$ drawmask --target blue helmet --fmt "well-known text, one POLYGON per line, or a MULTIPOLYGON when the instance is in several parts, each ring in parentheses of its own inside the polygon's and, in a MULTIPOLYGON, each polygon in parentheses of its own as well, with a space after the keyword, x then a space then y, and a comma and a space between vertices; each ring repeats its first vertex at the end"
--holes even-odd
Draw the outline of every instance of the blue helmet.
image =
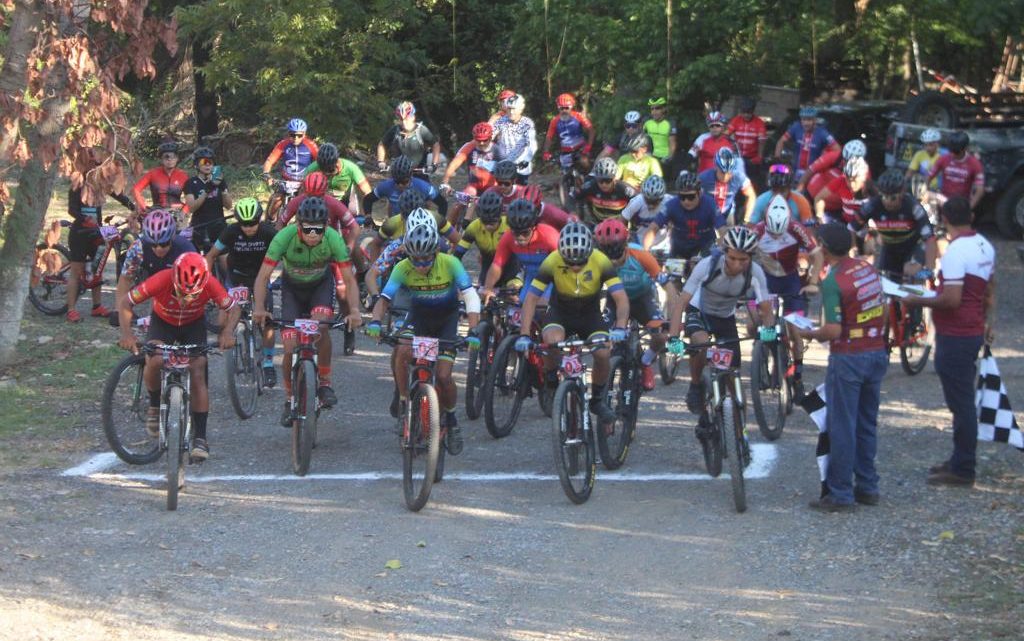
POLYGON ((736 158, 734 152, 726 146, 717 150, 714 161, 716 167, 720 172, 727 173, 733 171, 736 165, 736 158))
POLYGON ((817 107, 808 105, 800 108, 799 113, 799 118, 817 118, 818 114, 818 110, 817 107))
POLYGON ((307 130, 307 123, 303 119, 299 118, 292 118, 288 123, 287 127, 290 133, 305 133, 307 130))

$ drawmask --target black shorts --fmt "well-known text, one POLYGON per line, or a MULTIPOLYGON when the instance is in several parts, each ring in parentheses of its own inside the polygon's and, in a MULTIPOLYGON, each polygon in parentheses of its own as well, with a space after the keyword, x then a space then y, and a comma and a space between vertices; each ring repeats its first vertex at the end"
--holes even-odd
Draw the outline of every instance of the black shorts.
MULTIPOLYGON (((654 291, 637 298, 629 298, 629 317, 634 320, 642 327, 659 327, 663 324, 664 318, 654 291)), ((616 317, 616 306, 613 298, 608 295, 606 307, 613 322, 616 317)))
POLYGON ((553 299, 544 318, 543 327, 544 331, 553 326, 561 327, 564 331, 566 338, 574 335, 586 339, 602 334, 608 335, 608 325, 603 316, 598 305, 578 310, 562 310, 553 299))
MULTIPOLYGON (((688 338, 701 331, 709 333, 714 340, 723 340, 738 339, 738 334, 735 316, 729 317, 720 317, 703 314, 699 309, 693 306, 688 306, 686 310, 684 330, 684 336, 688 338)), ((733 353, 732 367, 739 367, 741 362, 740 355, 739 343, 735 342, 722 346, 729 348, 733 353)))
POLYGON ((227 225, 226 221, 222 218, 218 220, 195 223, 192 233, 192 244, 203 254, 207 253, 213 246, 227 225))
POLYGON ((71 262, 79 262, 84 263, 92 260, 95 256, 99 248, 103 246, 103 242, 98 228, 92 228, 77 226, 70 227, 68 238, 69 258, 71 262))
POLYGON ((905 264, 912 261, 924 264, 924 254, 923 247, 916 243, 911 245, 889 245, 881 244, 881 249, 876 260, 876 267, 882 275, 898 283, 902 283, 905 264))
MULTIPOLYGON (((518 278, 519 272, 519 267, 518 260, 513 256, 508 259, 503 267, 498 280, 495 285, 496 289, 508 286, 509 282, 518 278)), ((478 283, 483 286, 490 267, 493 261, 494 255, 485 257, 482 253, 481 256, 481 262, 478 283)))
POLYGON ((333 304, 335 297, 335 290, 333 274, 328 273, 317 283, 306 285, 298 285, 285 279, 282 283, 281 292, 282 301, 281 318, 286 321, 309 318, 313 309, 317 307, 326 307, 333 310, 333 304))
MULTIPOLYGON (((458 327, 460 314, 457 306, 446 314, 442 311, 423 307, 413 306, 412 310, 406 316, 401 335, 410 338, 414 336, 430 337, 453 342, 458 339, 458 327)), ((439 359, 455 361, 456 350, 449 346, 440 348, 439 359)))
POLYGON ((185 325, 179 326, 171 325, 154 313, 150 317, 150 323, 146 338, 147 342, 154 341, 169 344, 188 344, 205 345, 207 341, 207 330, 204 317, 185 325))

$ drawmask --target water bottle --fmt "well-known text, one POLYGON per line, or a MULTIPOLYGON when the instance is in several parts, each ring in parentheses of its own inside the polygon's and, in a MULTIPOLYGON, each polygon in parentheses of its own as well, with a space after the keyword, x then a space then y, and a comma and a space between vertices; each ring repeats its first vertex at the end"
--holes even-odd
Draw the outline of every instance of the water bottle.
POLYGON ((649 366, 653 363, 656 358, 656 354, 654 350, 649 347, 644 351, 641 357, 641 362, 644 367, 649 366))

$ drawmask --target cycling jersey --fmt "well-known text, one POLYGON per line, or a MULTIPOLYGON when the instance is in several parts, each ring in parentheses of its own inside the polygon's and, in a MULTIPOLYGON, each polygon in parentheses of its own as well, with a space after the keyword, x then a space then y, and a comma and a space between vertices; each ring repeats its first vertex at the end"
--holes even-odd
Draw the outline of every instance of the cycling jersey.
MULTIPOLYGON (((395 214, 386 220, 379 230, 379 237, 385 240, 391 240, 400 239, 404 236, 405 228, 405 219, 399 214, 395 214)), ((430 211, 430 213, 434 218, 440 234, 443 236, 449 236, 453 233, 453 229, 450 223, 438 212, 430 211)))
POLYGON ((475 141, 464 144, 456 154, 456 158, 461 158, 466 166, 468 175, 468 185, 480 191, 490 188, 496 184, 492 173, 497 162, 497 146, 492 143, 487 150, 481 150, 475 141))
MULTIPOLYGON (((360 226, 344 203, 329 195, 325 194, 322 198, 328 211, 328 226, 343 234, 348 239, 357 237, 360 230, 360 226)), ((297 212, 303 201, 307 198, 307 194, 300 194, 289 201, 281 217, 282 225, 287 224, 297 212)))
MULTIPOLYGON (((811 200, 815 200, 820 192, 831 183, 835 180, 843 178, 843 171, 838 167, 833 166, 814 174, 806 183, 806 192, 811 200)), ((837 211, 843 206, 837 194, 831 193, 825 201, 826 211, 837 211)))
POLYGON ((752 163, 760 164, 763 159, 759 152, 762 143, 767 140, 767 130, 764 120, 757 116, 752 116, 749 120, 738 114, 730 120, 726 129, 726 135, 735 139, 741 156, 752 163))
POLYGON ((697 169, 698 173, 715 167, 714 160, 716 155, 719 150, 724 148, 733 149, 734 145, 731 139, 724 135, 713 136, 710 132, 706 132, 697 137, 694 142, 689 151, 690 155, 698 160, 698 164, 697 169))
POLYGON ((457 309, 460 291, 464 291, 472 288, 472 283, 460 260, 452 255, 438 253, 431 268, 425 275, 417 271, 409 259, 404 259, 395 266, 380 296, 392 301, 403 287, 410 293, 413 310, 436 312, 457 309))
POLYGON ((498 149, 497 156, 499 160, 509 160, 516 163, 526 163, 525 168, 518 168, 518 174, 523 175, 529 175, 532 171, 532 159, 537 150, 536 130, 533 120, 523 115, 518 122, 513 122, 509 116, 503 116, 494 123, 495 140, 498 149))
POLYGON ((656 120, 652 118, 646 120, 643 124, 643 131, 649 136, 651 143, 651 154, 657 158, 665 158, 669 156, 671 147, 670 144, 670 137, 677 134, 676 126, 674 122, 668 119, 656 120))
POLYGON ((215 246, 219 253, 227 253, 227 263, 233 281, 255 279, 271 242, 276 234, 273 224, 263 221, 258 227, 256 232, 251 238, 244 233, 240 224, 236 223, 227 226, 216 241, 215 246))
POLYGON ((320 244, 310 247, 298 237, 299 229, 297 225, 289 225, 278 232, 271 242, 262 264, 274 267, 283 259, 285 282, 302 286, 309 286, 320 282, 328 273, 328 267, 343 268, 351 268, 348 250, 340 234, 330 227, 325 228, 325 232, 320 244))
POLYGON ((192 242, 179 235, 175 235, 172 239, 169 250, 165 256, 159 258, 155 253, 152 245, 138 238, 126 252, 121 275, 131 282, 139 280, 143 275, 150 276, 171 266, 176 258, 184 253, 196 251, 192 242))
POLYGON ((884 349, 884 339, 885 307, 883 302, 881 281, 876 270, 866 261, 848 257, 844 257, 831 267, 821 284, 822 308, 826 323, 840 324, 842 328, 840 337, 830 341, 830 353, 857 353, 884 349))
MULTIPOLYGON (((813 223, 814 217, 813 211, 807 199, 797 192, 791 191, 785 197, 790 210, 791 219, 804 224, 813 223)), ((768 206, 772 198, 780 194, 770 190, 759 195, 756 199, 754 209, 748 221, 749 224, 755 224, 763 220, 768 206)))
POLYGON ((845 177, 839 177, 831 182, 827 187, 830 192, 838 197, 841 203, 841 210, 829 210, 826 203, 826 214, 833 216, 841 215, 842 222, 849 223, 855 220, 862 205, 868 200, 865 189, 860 190, 860 195, 854 194, 849 185, 845 177))
POLYGON ((756 303, 764 302, 768 295, 767 285, 764 271, 760 265, 752 261, 749 266, 750 274, 744 272, 731 276, 726 273, 724 254, 716 253, 701 260, 695 267, 684 285, 684 291, 693 296, 688 304, 706 315, 722 318, 734 317, 737 303, 752 294, 756 303))
POLYGON ((950 309, 934 308, 933 315, 936 332, 945 336, 980 336, 984 334, 985 322, 985 295, 994 271, 995 253, 993 246, 981 235, 971 232, 956 237, 948 246, 942 260, 939 276, 939 294, 946 285, 962 285, 961 306, 950 309))
POLYGON ((153 207, 171 207, 188 211, 182 200, 182 194, 189 177, 184 171, 176 168, 168 172, 162 167, 155 167, 144 174, 134 185, 132 190, 138 211, 143 212, 148 209, 142 191, 148 186, 151 193, 151 199, 153 207))
POLYGON ((634 188, 622 181, 615 181, 612 190, 607 193, 601 190, 596 178, 588 178, 580 192, 580 196, 590 207, 592 219, 597 222, 620 215, 630 200, 637 192, 634 188))
POLYGON ((619 179, 629 185, 635 190, 639 189, 646 178, 652 175, 663 176, 663 171, 660 163, 655 157, 648 155, 643 156, 640 160, 635 160, 631 154, 626 154, 619 158, 618 163, 618 175, 619 179))
MULTIPOLYGON (((559 231, 569 220, 571 216, 569 213, 556 206, 546 202, 541 202, 540 207, 539 222, 553 227, 559 231)), ((511 192, 507 194, 502 192, 498 186, 491 187, 484 192, 493 192, 498 194, 502 200, 502 213, 506 214, 510 204, 515 200, 521 198, 525 198, 526 185, 513 185, 511 192)))
MULTIPOLYGON (((935 164, 943 153, 941 149, 936 149, 935 154, 930 154, 924 149, 919 149, 912 156, 908 166, 909 171, 927 178, 935 164)), ((935 190, 939 189, 939 182, 938 178, 934 178, 928 183, 930 189, 935 190)))
POLYGON ((304 175, 305 169, 317 159, 318 147, 315 142, 308 137, 304 137, 298 145, 294 145, 290 138, 283 139, 277 143, 264 163, 264 167, 272 168, 280 159, 281 163, 281 176, 284 180, 293 181, 301 181, 304 175))
POLYGON ((984 169, 980 161, 974 156, 966 153, 963 158, 957 158, 952 154, 948 153, 938 158, 929 175, 929 180, 941 175, 941 193, 948 198, 959 196, 969 198, 973 187, 984 188, 984 169))
MULTIPOLYGON (((353 186, 365 181, 365 175, 356 163, 339 157, 337 173, 328 175, 328 189, 332 191, 339 200, 345 200, 353 186)), ((318 162, 314 161, 304 170, 304 176, 317 171, 323 171, 318 162)))
POLYGON ((475 243, 479 249, 482 262, 485 258, 489 263, 497 250, 498 244, 508 227, 505 217, 503 216, 498 227, 493 232, 486 229, 480 219, 473 220, 466 228, 455 251, 455 255, 461 258, 475 243))
POLYGON ((734 210, 736 195, 751 183, 742 167, 741 161, 738 168, 731 172, 729 181, 719 181, 714 168, 701 172, 698 177, 704 193, 712 195, 719 210, 726 217, 734 210))
POLYGON ((618 267, 618 275, 628 297, 632 300, 650 296, 655 280, 659 277, 661 269, 656 259, 649 252, 642 250, 639 246, 631 245, 626 248, 626 256, 623 264, 618 267))
POLYGON ((715 231, 726 223, 723 215, 719 212, 712 197, 702 192, 697 206, 692 210, 685 209, 677 197, 666 197, 664 211, 655 216, 655 222, 660 228, 671 224, 671 256, 678 258, 690 258, 709 249, 715 242, 715 231))
POLYGON ((860 231, 872 220, 884 245, 893 245, 896 250, 901 246, 911 249, 919 242, 931 238, 934 234, 927 213, 921 205, 908 194, 904 194, 898 210, 892 213, 884 207, 880 197, 871 198, 865 202, 849 225, 853 231, 860 231))
POLYGON ((811 131, 805 131, 801 122, 797 119, 784 134, 796 144, 796 152, 794 156, 794 168, 800 170, 807 170, 821 155, 826 148, 837 144, 833 136, 821 124, 817 124, 811 131))
POLYGON ((553 252, 557 252, 559 232, 552 227, 544 224, 538 224, 528 244, 522 247, 516 243, 511 230, 507 231, 499 240, 492 264, 503 269, 510 259, 516 258, 524 271, 524 282, 530 282, 535 275, 541 263, 553 252))
POLYGON ((537 296, 542 296, 549 285, 553 285, 553 292, 551 298, 551 306, 562 310, 585 314, 599 307, 602 289, 606 288, 609 293, 622 290, 623 286, 615 268, 605 254, 595 249, 584 266, 578 271, 574 271, 557 251, 551 253, 541 263, 529 286, 529 292, 537 296))
POLYGON ((634 228, 645 227, 655 220, 657 215, 665 210, 665 204, 668 198, 664 196, 653 209, 647 202, 642 193, 634 196, 623 210, 621 214, 624 220, 630 223, 634 228))
MULTIPOLYGON (((68 213, 73 219, 72 228, 91 227, 97 227, 103 224, 102 207, 102 202, 96 205, 87 205, 83 203, 81 198, 82 188, 70 189, 68 193, 68 213)), ((129 210, 133 209, 133 204, 130 198, 123 194, 111 194, 112 197, 129 210)))
POLYGON ((570 153, 582 148, 586 144, 588 132, 592 130, 592 125, 585 115, 578 111, 568 111, 568 118, 556 117, 551 120, 546 135, 546 140, 549 144, 557 134, 559 141, 561 153, 570 153))
POLYGON ((800 249, 809 252, 816 248, 816 243, 804 226, 790 218, 786 230, 780 235, 768 233, 765 222, 758 223, 753 226, 753 230, 760 238, 756 259, 768 275, 779 277, 797 273, 800 249))
POLYGON ((413 167, 423 167, 427 165, 428 152, 437 141, 436 136, 421 122, 417 122, 413 130, 407 131, 399 124, 394 125, 386 131, 380 142, 387 149, 388 157, 395 158, 403 155, 412 162, 413 167))
POLYGON ((206 198, 203 203, 198 209, 192 210, 190 224, 194 227, 201 224, 217 221, 224 219, 223 194, 228 188, 227 181, 222 179, 219 185, 211 181, 205 181, 198 175, 188 179, 184 186, 184 193, 198 199, 200 192, 206 192, 206 198))
POLYGON ((446 199, 439 193, 438 189, 429 182, 413 176, 409 185, 400 188, 392 178, 379 182, 371 192, 364 197, 362 204, 364 214, 370 215, 374 203, 378 200, 387 200, 389 204, 389 212, 399 212, 399 200, 401 193, 407 189, 415 190, 422 194, 425 200, 433 202, 442 216, 446 216, 448 203, 446 199))
POLYGON ((128 300, 133 305, 137 305, 149 299, 153 299, 153 313, 169 325, 180 327, 196 322, 204 317, 206 303, 212 301, 223 310, 228 310, 235 304, 219 281, 211 275, 199 295, 193 298, 180 298, 175 292, 172 270, 167 269, 154 274, 128 292, 128 300))

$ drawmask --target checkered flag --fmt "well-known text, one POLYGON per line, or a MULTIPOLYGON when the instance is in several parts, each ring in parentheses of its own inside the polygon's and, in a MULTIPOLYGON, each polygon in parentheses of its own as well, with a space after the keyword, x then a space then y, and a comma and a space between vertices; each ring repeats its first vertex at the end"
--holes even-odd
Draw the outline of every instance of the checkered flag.
POLYGON ((830 447, 830 441, 826 423, 827 413, 825 384, 823 383, 810 393, 805 395, 798 403, 808 414, 819 430, 819 436, 816 448, 816 455, 821 485, 821 498, 830 493, 826 484, 830 447))
POLYGON ((976 395, 976 404, 978 411, 978 440, 992 441, 1007 443, 1024 452, 1024 436, 1011 409, 1008 396, 1000 375, 996 361, 991 352, 990 347, 986 345, 979 367, 976 395))

